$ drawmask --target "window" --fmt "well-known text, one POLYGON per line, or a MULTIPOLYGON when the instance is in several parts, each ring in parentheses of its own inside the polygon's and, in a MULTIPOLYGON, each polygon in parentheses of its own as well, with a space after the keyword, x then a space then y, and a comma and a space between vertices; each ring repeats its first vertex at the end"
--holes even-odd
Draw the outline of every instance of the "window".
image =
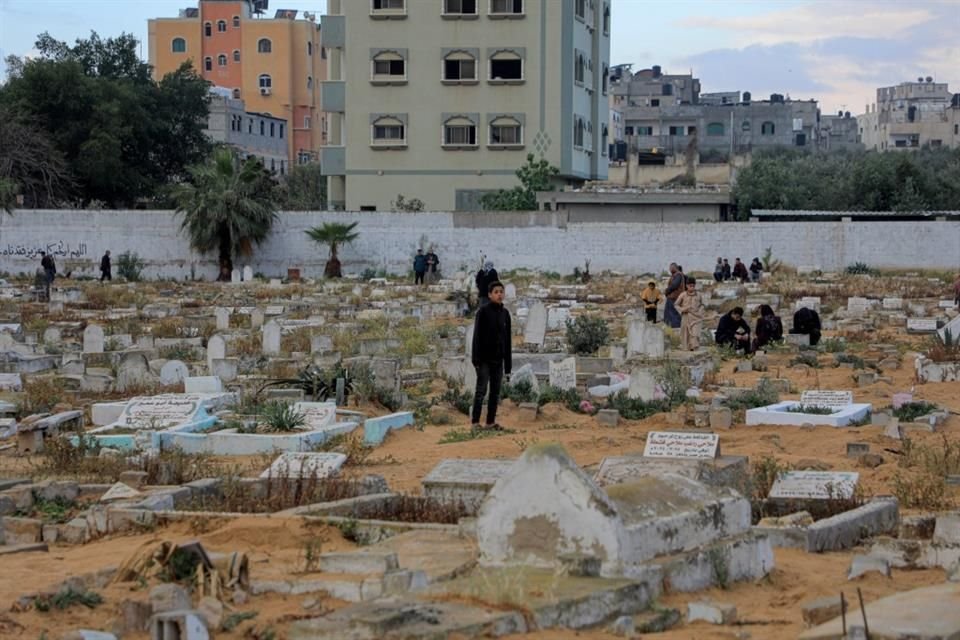
POLYGON ((607 90, 608 84, 609 69, 607 65, 608 64, 604 64, 602 70, 602 94, 607 96, 608 88, 607 90))
POLYGON ((578 116, 574 116, 574 146, 577 147, 582 148, 584 143, 584 135, 585 129, 583 120, 578 116))
MULTIPOLYGON (((240 99, 241 97, 241 89, 237 88, 234 88, 232 94, 234 99, 240 99)), ((238 122, 238 131, 240 130, 239 121, 238 122)))
POLYGON ((603 10, 603 16, 602 18, 603 22, 602 27, 604 35, 609 35, 610 29, 610 25, 611 11, 609 5, 605 3, 603 10))
POLYGON ((372 145, 388 147, 406 146, 405 129, 405 120, 392 116, 383 116, 374 120, 371 124, 372 145))
POLYGON ((240 62, 240 51, 238 50, 234 50, 233 53, 233 58, 234 62, 240 62))
POLYGON ((219 20, 217 23, 217 31, 222 33, 227 31, 227 24, 225 20, 219 20))
POLYGON ((212 36, 212 24, 213 23, 207 22, 205 23, 204 24, 204 34, 207 38, 208 37, 212 36))
POLYGON ((636 129, 636 135, 651 136, 653 135, 653 126, 637 126, 636 129))
POLYGON ((929 142, 930 147, 941 147, 942 145, 942 140, 940 139, 931 139, 929 142))
POLYGON ((218 55, 218 66, 226 66, 228 61, 227 60, 227 56, 223 54, 219 54, 221 55, 218 55))
POLYGON ((400 52, 394 51, 382 51, 374 55, 372 61, 372 81, 391 82, 406 82, 406 68, 404 56, 400 52))
POLYGON ((475 147, 477 144, 477 138, 476 134, 477 128, 475 123, 468 119, 463 117, 455 117, 444 122, 443 141, 443 146, 448 147, 475 147))
POLYGON ((204 58, 204 67, 205 71, 212 71, 213 61, 212 63, 212 58, 208 56, 204 58))
POLYGON ((960 124, 955 124, 954 127, 954 135, 960 135, 960 124))
POLYGON ((489 131, 489 141, 487 145, 497 147, 516 147, 523 146, 523 135, 521 123, 514 117, 501 116, 490 122, 489 131))
POLYGON ((668 83, 662 84, 662 95, 669 96, 673 95, 673 85, 668 83))
POLYGON ((258 53, 272 53, 272 43, 270 39, 264 38, 258 39, 257 48, 258 53))
POLYGON ((658 99, 651 99, 650 102, 650 106, 655 107, 659 107, 660 105, 660 100, 658 99))
POLYGON ((312 125, 312 120, 310 116, 304 116, 303 124, 303 128, 308 130, 311 129, 312 125))
POLYGON ((275 135, 275 123, 271 121, 270 126, 270 137, 274 137, 275 135))
POLYGON ((707 136, 724 136, 724 127, 723 123, 715 122, 707 124, 707 136))
POLYGON ((266 74, 261 74, 258 78, 259 87, 261 91, 265 90, 269 91, 272 87, 272 79, 270 75, 266 74))
POLYGON ((265 123, 263 119, 259 120, 259 132, 261 136, 265 136, 265 123))
POLYGON ((586 12, 586 0, 575 0, 575 15, 582 20, 585 18, 586 12))
POLYGON ((285 175, 285 161, 281 159, 280 164, 280 176, 285 175))
MULTIPOLYGON (((631 126, 626 126, 624 132, 626 136, 629 136, 634 135, 634 128, 631 126)), ((638 129, 640 129, 639 126, 638 129)), ((638 135, 640 135, 639 132, 638 135)))
POLYGON ((523 0, 489 0, 489 12, 492 17, 522 16, 524 12, 523 5, 523 0))
POLYGON ((524 77, 523 64, 523 58, 516 50, 499 50, 490 56, 489 71, 489 76, 488 80, 493 83, 499 83, 522 82, 524 77))
POLYGON ((775 126, 773 122, 769 121, 762 122, 761 133, 763 135, 774 135, 775 131, 775 126))
POLYGON ((253 120, 252 118, 248 118, 248 134, 252 134, 253 132, 253 120))
POLYGON ((687 129, 687 134, 691 136, 695 135, 697 131, 697 127, 695 126, 688 126, 687 129))
POLYGON ((306 85, 308 91, 312 90, 313 86, 313 80, 312 76, 308 76, 306 85))
POLYGON ((578 51, 575 54, 575 82, 582 85, 584 82, 586 65, 584 55, 578 51))
POLYGON ((278 127, 279 138, 282 139, 284 138, 284 131, 285 127, 284 123, 280 123, 278 127))
POLYGON ((406 11, 405 4, 405 0, 371 0, 371 15, 384 14, 396 14, 405 15, 406 11))
POLYGON ((275 171, 276 170, 276 166, 275 159, 273 158, 271 158, 270 163, 270 167, 271 171, 275 171))
POLYGON ((684 135, 684 126, 669 126, 669 136, 680 136, 684 135))
POLYGON ((797 133, 795 138, 795 142, 796 146, 805 146, 806 140, 806 135, 803 133, 797 133))
POLYGON ((443 0, 443 10, 442 15, 454 17, 465 16, 474 16, 478 14, 477 7, 478 0, 443 0))
POLYGON ((307 45, 307 55, 312 57, 313 53, 313 46, 312 42, 308 42, 307 45))
POLYGON ((741 127, 742 131, 745 132, 750 132, 751 130, 751 125, 750 121, 743 121, 741 127))
POLYGON ((233 16, 232 22, 233 24, 233 28, 240 28, 240 16, 233 16))
POLYGON ((601 155, 606 156, 608 152, 608 130, 607 125, 604 124, 602 127, 601 142, 601 155))
POLYGON ((476 57, 469 52, 460 50, 449 53, 444 57, 443 66, 443 80, 449 83, 463 83, 474 82, 478 81, 476 63, 476 57))
POLYGON ((187 49, 186 40, 178 37, 173 39, 171 43, 171 48, 172 52, 177 53, 185 53, 187 49))

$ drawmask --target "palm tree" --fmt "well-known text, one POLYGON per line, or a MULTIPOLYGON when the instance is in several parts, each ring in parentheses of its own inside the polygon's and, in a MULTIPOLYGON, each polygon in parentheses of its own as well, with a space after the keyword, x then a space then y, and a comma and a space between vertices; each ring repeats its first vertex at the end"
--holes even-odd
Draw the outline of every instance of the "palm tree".
POLYGON ((354 231, 357 221, 349 224, 339 223, 325 223, 321 226, 312 228, 306 231, 307 235, 318 244, 329 245, 330 256, 325 266, 324 276, 328 278, 337 278, 342 277, 340 262, 337 253, 338 246, 343 244, 350 243, 358 237, 359 233, 354 231))
POLYGON ((250 254, 254 243, 259 244, 267 237, 276 218, 275 205, 275 183, 270 175, 253 156, 242 161, 230 148, 220 148, 215 151, 206 163, 188 168, 189 182, 179 186, 174 193, 178 213, 183 215, 181 230, 187 233, 192 248, 201 253, 218 251, 220 273, 217 280, 230 280, 233 256, 250 254))

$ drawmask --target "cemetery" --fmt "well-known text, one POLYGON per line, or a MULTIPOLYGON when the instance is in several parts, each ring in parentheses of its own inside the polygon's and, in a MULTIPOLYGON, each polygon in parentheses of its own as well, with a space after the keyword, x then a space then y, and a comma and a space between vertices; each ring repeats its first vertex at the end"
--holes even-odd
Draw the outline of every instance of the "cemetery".
POLYGON ((502 269, 512 326, 513 367, 501 393, 498 430, 475 429, 469 415, 477 373, 471 363, 476 303, 473 274, 450 258, 443 279, 423 287, 374 271, 338 279, 266 278, 241 265, 230 282, 57 280, 48 300, 39 301, 27 278, 8 278, 0 292, 0 637, 109 639, 516 638, 960 638, 960 350, 960 314, 944 297, 954 274, 904 271, 863 274, 782 266, 754 284, 715 283, 697 273, 707 314, 698 350, 681 351, 678 330, 644 319, 639 295, 649 278, 664 284, 665 274, 558 274, 502 269), (741 305, 751 326, 760 304, 770 305, 782 317, 785 339, 746 356, 712 344, 719 315, 741 305), (793 312, 805 307, 821 314, 823 336, 790 333, 793 312))

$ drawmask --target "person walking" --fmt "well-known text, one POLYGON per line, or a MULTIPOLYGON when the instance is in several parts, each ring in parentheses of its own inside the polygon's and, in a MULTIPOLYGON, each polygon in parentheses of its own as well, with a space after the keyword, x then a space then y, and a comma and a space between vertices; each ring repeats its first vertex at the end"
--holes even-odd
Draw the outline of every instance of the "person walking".
POLYGON ((478 271, 475 280, 478 290, 479 306, 485 306, 489 301, 488 295, 491 283, 499 281, 499 277, 497 272, 494 268, 494 263, 490 260, 485 260, 482 268, 478 271))
POLYGON ((417 252, 413 262, 413 267, 415 274, 415 284, 424 285, 424 277, 427 270, 427 259, 422 249, 417 249, 417 252))
POLYGON ((667 287, 664 292, 666 299, 663 319, 665 324, 672 328, 681 328, 681 318, 676 308, 675 303, 678 297, 683 293, 684 285, 684 277, 682 272, 678 268, 677 263, 671 263, 669 267, 670 279, 667 287))
POLYGON ((100 269, 101 275, 100 282, 107 280, 112 282, 111 261, 110 252, 108 249, 100 260, 100 269))
POLYGON ((489 390, 485 428, 490 429, 501 429, 496 420, 496 416, 502 381, 505 375, 509 379, 512 367, 512 337, 510 312, 503 306, 504 292, 504 285, 496 279, 490 283, 487 293, 488 302, 478 309, 475 320, 471 359, 477 375, 477 379, 471 416, 472 428, 479 429, 484 397, 489 390))
POLYGON ((686 280, 685 289, 676 300, 676 308, 681 315, 682 319, 680 336, 682 349, 691 351, 699 348, 699 338, 704 315, 702 300, 696 289, 696 279, 691 277, 686 280))
POLYGON ((658 304, 663 300, 663 296, 656 286, 655 281, 650 281, 645 289, 641 292, 641 299, 644 305, 646 316, 648 322, 656 323, 657 311, 658 304))

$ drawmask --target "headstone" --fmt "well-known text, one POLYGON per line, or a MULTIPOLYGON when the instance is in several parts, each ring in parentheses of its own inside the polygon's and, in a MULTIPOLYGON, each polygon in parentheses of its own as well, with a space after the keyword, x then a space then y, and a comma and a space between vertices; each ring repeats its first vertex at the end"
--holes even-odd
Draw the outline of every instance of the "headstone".
POLYGON ((284 311, 284 305, 270 305, 265 308, 265 316, 275 316, 282 315, 284 311))
POLYGON ((262 309, 257 308, 252 310, 250 314, 251 322, 251 328, 254 329, 260 328, 264 323, 265 315, 262 309))
POLYGON ((881 303, 883 309, 890 310, 899 310, 903 308, 903 302, 904 302, 902 298, 883 298, 881 303))
POLYGON ((118 425, 136 429, 150 428, 155 429, 163 429, 190 422, 199 414, 204 411, 198 396, 187 394, 166 394, 155 396, 134 398, 129 402, 118 420, 118 425))
POLYGON ((336 415, 336 403, 332 402, 298 402, 294 404, 294 410, 304 415, 306 426, 311 429, 321 429, 330 426, 334 423, 336 415))
POLYGON ((229 328, 230 311, 222 307, 218 307, 214 309, 215 322, 217 330, 225 330, 229 328))
POLYGON ((627 353, 628 357, 639 353, 652 358, 660 358, 664 356, 665 350, 664 330, 658 325, 649 323, 642 319, 635 319, 630 321, 627 339, 627 353))
POLYGON ((322 354, 330 352, 333 350, 333 341, 331 337, 326 335, 313 335, 311 338, 311 354, 322 354))
POLYGON ((136 498, 142 495, 141 492, 121 482, 117 482, 106 492, 101 497, 99 501, 102 502, 109 502, 117 500, 129 499, 136 498))
POLYGON ((472 348, 473 340, 475 332, 475 323, 470 323, 467 327, 465 335, 465 349, 466 359, 470 361, 472 354, 472 348))
POLYGON ((628 397, 635 399, 639 399, 648 402, 656 399, 662 396, 654 373, 649 368, 635 368, 631 371, 630 378, 630 383, 628 389, 628 397))
POLYGON ((805 406, 815 406, 836 409, 846 407, 853 403, 853 396, 852 391, 809 390, 802 393, 800 403, 805 406))
POLYGON ((524 343, 542 346, 544 342, 547 323, 547 315, 545 306, 541 302, 537 302, 529 309, 524 330, 524 343))
POLYGON ((648 434, 644 451, 644 457, 687 458, 716 458, 719 454, 719 435, 711 433, 683 432, 663 432, 653 431, 648 434))
POLYGON ((549 362, 549 382, 551 386, 564 390, 576 388, 576 359, 572 356, 558 362, 553 361, 549 362))
POLYGON ((893 393, 891 400, 891 406, 893 409, 897 409, 904 405, 913 401, 913 394, 909 392, 902 392, 898 393, 893 393))
POLYGON ((216 358, 209 361, 211 377, 217 378, 224 382, 231 382, 237 379, 239 367, 239 360, 236 358, 216 358))
POLYGON ((943 309, 950 309, 955 308, 956 304, 953 300, 940 300, 938 303, 938 308, 943 309))
POLYGON ((335 398, 337 406, 343 406, 346 402, 346 380, 342 377, 338 377, 335 382, 335 398))
POLYGON ((945 325, 942 329, 938 330, 938 335, 942 341, 946 342, 946 336, 948 332, 950 333, 953 343, 956 344, 960 341, 960 314, 945 325))
POLYGON ((312 478, 323 479, 335 474, 348 458, 345 454, 329 452, 284 452, 268 468, 260 474, 260 478, 312 478))
POLYGON ((932 333, 937 331, 937 320, 934 318, 907 318, 906 323, 907 331, 911 333, 932 333))
POLYGON ((188 394, 201 393, 223 393, 223 387, 221 379, 216 376, 190 376, 184 379, 185 391, 188 394))
POLYGON ((231 273, 231 283, 236 284, 241 282, 242 278, 240 270, 234 268, 231 273))
POLYGON ((534 393, 539 393, 539 385, 537 377, 533 369, 532 364, 528 363, 513 371, 510 378, 510 384, 515 385, 524 381, 528 381, 534 393))
POLYGON ((140 353, 130 353, 123 356, 117 368, 117 372, 115 385, 118 390, 123 391, 133 387, 143 386, 150 383, 152 379, 149 370, 149 364, 145 356, 140 353))
POLYGON ((768 496, 773 499, 812 499, 816 500, 837 499, 849 499, 853 497, 860 475, 856 472, 787 471, 781 474, 775 482, 768 496))
POLYGON ((553 331, 565 328, 566 322, 570 316, 570 311, 568 307, 551 306, 548 310, 547 329, 553 331))
POLYGON ((44 330, 43 337, 43 343, 49 345, 55 345, 61 343, 61 333, 60 329, 53 327, 49 327, 44 330))
POLYGON ((849 314, 856 316, 862 315, 870 308, 870 303, 867 298, 859 297, 852 297, 847 299, 847 310, 849 314))
POLYGON ((88 324, 84 331, 83 338, 83 353, 104 353, 104 331, 100 326, 93 324, 88 324))
POLYGON ((207 355, 208 370, 212 370, 212 361, 216 359, 221 359, 226 357, 226 344, 224 338, 218 335, 214 335, 209 338, 207 345, 207 355))
POLYGON ((433 468, 421 483, 426 497, 449 503, 462 503, 469 508, 477 508, 498 479, 512 468, 515 460, 475 459, 444 459, 433 468))
POLYGON ((276 355, 280 353, 281 339, 281 330, 278 324, 273 319, 263 326, 262 331, 262 352, 266 355, 276 355))
POLYGON ((181 383, 189 374, 189 370, 185 363, 179 360, 168 360, 162 367, 160 373, 160 384, 166 386, 173 385, 181 383))
POLYGON ((253 271, 251 266, 248 265, 243 267, 242 276, 244 282, 249 282, 253 280, 254 276, 253 271))
POLYGON ((516 299, 517 295, 516 290, 516 286, 511 283, 507 283, 504 288, 504 296, 505 300, 512 300, 516 299))

